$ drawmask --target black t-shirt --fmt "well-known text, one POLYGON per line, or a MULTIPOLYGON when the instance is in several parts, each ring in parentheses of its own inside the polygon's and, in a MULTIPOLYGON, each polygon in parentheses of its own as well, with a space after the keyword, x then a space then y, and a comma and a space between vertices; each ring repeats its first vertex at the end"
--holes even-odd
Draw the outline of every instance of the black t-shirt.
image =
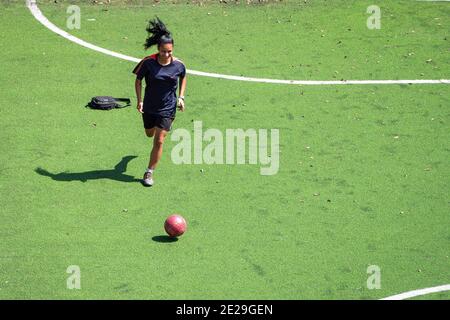
POLYGON ((145 77, 146 84, 143 109, 144 113, 155 114, 164 117, 174 117, 176 112, 176 104, 177 100, 176 91, 178 87, 178 79, 185 77, 186 69, 182 61, 175 58, 166 66, 162 66, 157 59, 157 54, 153 54, 140 61, 138 65, 134 68, 133 72, 140 81, 145 77))

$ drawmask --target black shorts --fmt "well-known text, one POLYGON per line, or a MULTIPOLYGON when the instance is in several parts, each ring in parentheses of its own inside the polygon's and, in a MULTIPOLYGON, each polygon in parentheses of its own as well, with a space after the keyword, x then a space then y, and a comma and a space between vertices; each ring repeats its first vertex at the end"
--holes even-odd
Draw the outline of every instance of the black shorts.
POLYGON ((172 126, 172 122, 173 122, 175 118, 173 117, 165 117, 154 114, 144 113, 142 115, 145 130, 146 129, 150 129, 156 127, 160 128, 167 131, 170 131, 172 126))

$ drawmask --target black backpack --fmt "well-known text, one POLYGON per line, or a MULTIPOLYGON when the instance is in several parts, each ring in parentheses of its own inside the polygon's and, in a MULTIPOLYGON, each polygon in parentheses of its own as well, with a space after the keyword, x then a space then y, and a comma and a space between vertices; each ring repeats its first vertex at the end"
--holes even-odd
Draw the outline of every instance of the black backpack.
POLYGON ((115 98, 108 96, 97 96, 92 98, 90 102, 85 106, 93 109, 104 110, 109 110, 117 108, 123 108, 129 106, 131 102, 130 99, 126 98, 115 98), (116 102, 124 102, 127 104, 120 104, 116 102))

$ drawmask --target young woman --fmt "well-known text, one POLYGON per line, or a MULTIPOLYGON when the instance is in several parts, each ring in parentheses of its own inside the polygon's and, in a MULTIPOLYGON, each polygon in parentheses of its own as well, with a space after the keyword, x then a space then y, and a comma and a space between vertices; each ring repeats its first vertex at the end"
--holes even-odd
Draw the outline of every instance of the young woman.
POLYGON ((170 130, 175 117, 177 105, 180 111, 184 111, 185 107, 184 100, 184 94, 186 86, 186 68, 182 61, 173 56, 173 51, 174 41, 169 31, 160 19, 156 18, 155 20, 151 20, 146 30, 149 34, 145 44, 145 50, 156 44, 158 52, 147 57, 140 61, 138 65, 134 68, 133 73, 136 74, 135 87, 137 98, 137 109, 142 115, 146 135, 153 138, 153 147, 150 156, 150 160, 142 181, 145 186, 153 186, 153 173, 162 155, 164 139, 170 130), (142 101, 142 79, 145 78, 146 85, 144 98, 142 101), (176 91, 178 87, 179 82, 179 96, 177 100, 176 91))

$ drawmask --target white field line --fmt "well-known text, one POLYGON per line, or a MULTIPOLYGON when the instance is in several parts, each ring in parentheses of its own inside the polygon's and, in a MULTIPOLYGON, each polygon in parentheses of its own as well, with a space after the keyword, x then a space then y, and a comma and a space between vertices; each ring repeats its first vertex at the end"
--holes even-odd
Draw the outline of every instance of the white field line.
MULTIPOLYGON (((187 73, 194 75, 216 78, 241 81, 280 84, 303 85, 348 85, 352 84, 361 85, 386 84, 450 84, 450 79, 426 80, 352 80, 330 81, 300 80, 284 80, 261 78, 246 77, 220 74, 198 71, 188 69, 187 73)), ((129 56, 109 50, 100 47, 87 42, 78 38, 59 28, 47 19, 40 10, 37 5, 36 0, 26 0, 26 5, 37 20, 47 28, 61 36, 77 44, 102 53, 108 55, 122 59, 138 63, 141 59, 129 56)))
POLYGON ((410 291, 403 293, 391 296, 381 299, 379 300, 402 300, 418 296, 447 291, 450 291, 450 284, 439 286, 410 291))
POLYGON ((46 27, 52 31, 69 40, 87 48, 118 58, 135 62, 139 62, 141 60, 136 58, 125 55, 108 50, 97 46, 80 39, 74 36, 59 28, 47 19, 40 10, 37 5, 36 0, 27 0, 26 3, 27 6, 35 18, 46 27))

